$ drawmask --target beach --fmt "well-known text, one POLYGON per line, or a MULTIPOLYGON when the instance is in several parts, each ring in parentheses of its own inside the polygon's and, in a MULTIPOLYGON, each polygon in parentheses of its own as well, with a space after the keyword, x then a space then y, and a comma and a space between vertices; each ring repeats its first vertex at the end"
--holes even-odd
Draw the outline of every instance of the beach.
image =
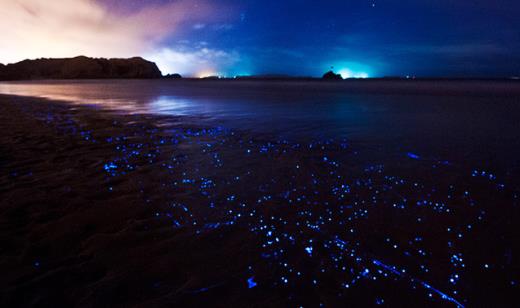
POLYGON ((335 306, 347 302, 353 305, 435 305, 444 306, 506 305, 517 293, 519 275, 517 242, 520 234, 515 224, 520 216, 518 205, 518 166, 503 160, 509 169, 496 165, 497 173, 486 164, 465 163, 403 148, 400 152, 388 151, 343 137, 301 138, 233 126, 207 120, 208 114, 121 112, 93 105, 24 96, 0 95, 0 199, 1 240, 3 245, 0 261, 2 307, 41 306, 197 306, 207 302, 219 306, 335 306))
POLYGON ((517 307, 520 285, 520 1, 387 1, 123 0, 0 0, 0 97, 0 308, 121 307, 281 307, 303 308, 360 307, 517 307))

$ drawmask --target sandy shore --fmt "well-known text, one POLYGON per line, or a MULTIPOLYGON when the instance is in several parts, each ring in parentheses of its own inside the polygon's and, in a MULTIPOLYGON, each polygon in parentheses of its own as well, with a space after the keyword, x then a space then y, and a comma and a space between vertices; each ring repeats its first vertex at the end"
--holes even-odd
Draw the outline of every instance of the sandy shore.
POLYGON ((214 127, 186 126, 186 119, 138 115, 124 116, 95 109, 24 97, 0 96, 0 218, 2 250, 0 258, 0 305, 4 307, 33 306, 193 306, 208 304, 225 307, 234 306, 341 305, 347 302, 362 305, 381 303, 397 305, 465 304, 507 301, 514 293, 517 274, 516 250, 510 243, 519 236, 512 225, 518 215, 517 195, 499 180, 480 173, 475 176, 440 162, 422 162, 411 155, 401 163, 388 166, 366 162, 345 140, 328 140, 297 144, 270 136, 261 136, 214 127), (491 210, 499 204, 500 211, 491 210))
MULTIPOLYGON (((218 239, 222 234, 200 235, 195 242, 189 229, 173 229, 172 224, 156 217, 157 208, 146 204, 159 204, 154 198, 165 198, 160 186, 168 173, 146 165, 148 157, 135 159, 132 164, 142 167, 134 173, 113 178, 108 176, 105 167, 114 157, 114 144, 107 139, 118 136, 132 142, 148 142, 146 133, 156 132, 157 128, 145 117, 104 117, 94 110, 82 109, 71 110, 67 106, 36 100, 13 97, 2 97, 1 127, 4 132, 1 137, 1 196, 2 202, 1 215, 3 254, 0 262, 2 270, 2 306, 98 306, 155 305, 156 301, 169 303, 198 302, 197 298, 191 295, 207 285, 228 283, 222 276, 243 266, 247 259, 247 251, 226 248, 233 258, 227 259, 213 252, 221 248, 218 239), (218 267, 213 267, 212 262, 220 262, 218 267)), ((242 235, 236 242, 237 247, 251 239, 242 235)), ((165 156, 173 153, 173 146, 162 148, 165 156)), ((158 166, 166 158, 157 156, 153 159, 158 166)), ((153 155, 155 150, 148 144, 144 150, 153 155)), ((163 209, 169 205, 169 200, 161 199, 163 209)))

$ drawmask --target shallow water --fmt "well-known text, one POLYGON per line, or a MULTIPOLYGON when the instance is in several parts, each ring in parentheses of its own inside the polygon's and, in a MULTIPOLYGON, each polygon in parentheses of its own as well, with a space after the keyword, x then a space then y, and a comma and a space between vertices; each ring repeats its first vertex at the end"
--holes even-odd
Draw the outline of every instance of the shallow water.
MULTIPOLYGON (((56 190, 65 205, 72 199, 80 208, 88 204, 129 205, 147 208, 145 214, 114 212, 108 223, 124 215, 132 227, 123 224, 112 243, 131 256, 135 247, 119 237, 131 237, 136 219, 143 230, 165 227, 170 231, 146 237, 147 258, 135 257, 129 260, 149 260, 150 269, 131 276, 105 275, 91 285, 76 280, 79 290, 85 284, 102 299, 113 298, 121 290, 99 291, 119 279, 162 303, 194 305, 209 301, 231 305, 336 306, 348 303, 355 305, 449 305, 504 304, 516 294, 520 277, 518 257, 518 161, 520 138, 518 85, 504 82, 357 83, 277 82, 111 81, 53 82, 35 83, 0 83, 0 93, 43 97, 70 101, 62 106, 38 101, 15 104, 26 118, 39 120, 50 131, 45 139, 31 135, 30 127, 23 126, 9 145, 14 151, 2 166, 9 174, 4 180, 6 197, 13 206, 45 202, 49 196, 24 197, 29 186, 40 191, 56 190), (154 262, 175 268, 174 274, 158 274, 154 262), (38 153, 52 156, 41 161, 31 158, 38 153), (175 249, 165 247, 164 241, 171 241, 175 249), (163 298, 172 288, 178 292, 163 298), (95 106, 96 112, 81 105, 95 106)), ((80 254, 104 255, 92 238, 105 232, 95 229, 81 245, 80 254)), ((52 253, 32 253, 38 271, 55 258, 52 253)), ((121 260, 119 266, 125 272, 136 266, 121 260)), ((143 299, 131 297, 119 305, 141 303, 143 299)), ((116 267, 116 262, 108 263, 98 262, 109 267, 116 267)), ((96 302, 86 295, 86 303, 96 302)), ((96 211, 97 220, 104 216, 96 211)))
POLYGON ((448 160, 472 161, 487 166, 499 165, 504 169, 520 155, 520 86, 519 82, 495 81, 418 81, 414 82, 398 81, 354 81, 347 83, 293 82, 225 82, 191 81, 61 81, 0 83, 0 93, 33 96, 72 101, 79 104, 87 104, 126 113, 197 116, 199 124, 202 117, 208 126, 220 125, 231 128, 263 133, 272 133, 292 139, 311 138, 347 138, 352 142, 358 142, 371 147, 383 147, 384 156, 394 151, 415 152, 419 155, 448 160))

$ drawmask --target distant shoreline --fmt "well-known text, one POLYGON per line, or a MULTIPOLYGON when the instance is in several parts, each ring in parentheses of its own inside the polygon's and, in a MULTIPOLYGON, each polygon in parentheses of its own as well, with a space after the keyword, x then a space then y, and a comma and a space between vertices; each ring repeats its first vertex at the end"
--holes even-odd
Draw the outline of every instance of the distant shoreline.
POLYGON ((267 78, 251 76, 252 77, 232 77, 210 78, 189 77, 175 78, 170 78, 166 76, 154 78, 78 78, 45 78, 23 79, 0 79, 0 82, 4 82, 53 81, 82 81, 103 80, 107 81, 114 80, 149 80, 160 81, 164 80, 179 81, 215 81, 219 82, 242 81, 257 81, 261 82, 266 81, 308 81, 328 83, 368 82, 379 81, 394 81, 417 82, 425 81, 429 82, 434 81, 499 81, 520 82, 520 78, 512 77, 496 77, 492 78, 484 77, 431 77, 409 78, 387 77, 359 78, 348 78, 341 80, 327 80, 317 77, 298 77, 276 78, 267 78))
MULTIPOLYGON (((184 77, 179 74, 163 74, 155 63, 141 57, 125 58, 92 58, 84 56, 79 56, 71 58, 42 58, 22 61, 5 65, 0 62, 0 81, 34 81, 57 80, 94 80, 98 79, 109 80, 119 79, 192 80, 237 81, 237 80, 258 81, 318 81, 335 83, 344 82, 387 81, 477 81, 495 80, 520 81, 520 76, 500 77, 431 77, 401 76, 388 76, 368 78, 351 78, 341 79, 340 75, 334 74, 340 79, 327 79, 323 77, 301 76, 294 76, 281 74, 239 75, 231 77, 211 76, 201 78, 193 77, 184 77)), ((327 72, 334 75, 332 71, 327 72)))

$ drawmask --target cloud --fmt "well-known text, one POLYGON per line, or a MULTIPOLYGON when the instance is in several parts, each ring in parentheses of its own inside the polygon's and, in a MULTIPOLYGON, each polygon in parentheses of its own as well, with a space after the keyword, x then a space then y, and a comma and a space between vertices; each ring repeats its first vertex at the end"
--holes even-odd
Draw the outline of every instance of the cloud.
POLYGON ((206 59, 221 58, 221 52, 208 50, 211 56, 204 55, 203 50, 195 50, 193 56, 185 51, 156 52, 156 50, 163 50, 165 41, 184 31, 193 29, 193 25, 204 25, 213 18, 223 14, 214 14, 215 8, 207 2, 192 0, 181 0, 164 4, 155 3, 130 12, 117 12, 93 0, 0 0, 0 29, 2 29, 2 38, 0 42, 0 62, 10 63, 29 58, 52 57, 70 57, 80 55, 99 57, 129 57, 139 55, 161 54, 163 58, 168 55, 174 57, 166 63, 176 63, 188 72, 189 63, 181 60, 200 62, 206 59))
POLYGON ((195 48, 184 47, 170 48, 163 48, 156 52, 151 53, 147 57, 156 62, 163 71, 164 74, 169 73, 178 73, 191 76, 199 77, 213 75, 221 75, 241 60, 238 52, 229 52, 221 50, 208 48, 203 44, 197 44, 195 48))
POLYGON ((232 30, 234 27, 234 25, 232 24, 218 24, 213 27, 215 30, 224 31, 232 30))

